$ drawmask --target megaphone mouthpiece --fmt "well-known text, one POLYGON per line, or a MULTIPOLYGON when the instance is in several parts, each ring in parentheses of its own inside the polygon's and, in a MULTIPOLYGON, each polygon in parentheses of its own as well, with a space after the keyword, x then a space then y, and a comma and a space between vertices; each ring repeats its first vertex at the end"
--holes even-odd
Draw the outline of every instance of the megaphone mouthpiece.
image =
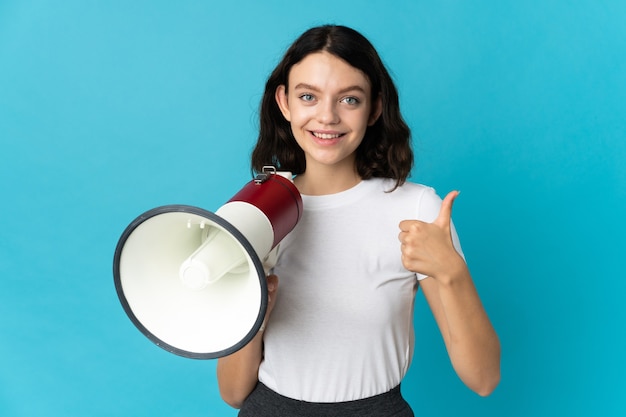
POLYGON ((188 258, 182 263, 179 274, 182 281, 188 288, 195 290, 200 290, 206 287, 206 285, 214 282, 222 278, 225 274, 236 272, 237 267, 247 267, 246 259, 239 244, 229 234, 214 227, 210 229, 206 239, 198 249, 188 258))

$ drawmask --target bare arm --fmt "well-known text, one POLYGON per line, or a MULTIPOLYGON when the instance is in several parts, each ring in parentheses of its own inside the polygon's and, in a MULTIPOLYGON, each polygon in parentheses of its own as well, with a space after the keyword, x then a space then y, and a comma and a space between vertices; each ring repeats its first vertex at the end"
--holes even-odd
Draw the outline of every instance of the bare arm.
MULTIPOLYGON (((247 345, 238 351, 228 356, 218 359, 217 368, 217 375, 220 394, 223 400, 231 406, 235 408, 240 408, 243 402, 254 389, 258 381, 258 372, 260 364, 263 358, 263 332, 259 332, 247 345)), ((268 307, 265 320, 267 322, 275 301, 275 295, 278 283, 278 279, 274 274, 268 277, 268 292, 269 296, 268 307)))
POLYGON ((424 294, 442 334, 452 365, 462 381, 471 389, 482 396, 489 395, 498 385, 500 378, 500 346, 498 338, 481 303, 467 269, 445 282, 432 278, 427 278, 421 281, 424 294))
POLYGON ((432 223, 410 220, 400 222, 400 236, 403 264, 407 269, 429 276, 420 282, 425 296, 441 332, 453 366, 460 378, 470 389, 483 396, 489 395, 500 382, 500 344, 496 333, 483 307, 466 264, 454 248, 451 237, 450 223, 452 204, 458 193, 453 191, 444 199, 438 218, 432 223))
POLYGON ((263 355, 263 350, 262 333, 259 333, 250 343, 240 350, 228 356, 218 359, 217 370, 218 383, 222 399, 231 406, 235 408, 240 408, 243 402, 255 387, 258 380, 258 371, 263 355))

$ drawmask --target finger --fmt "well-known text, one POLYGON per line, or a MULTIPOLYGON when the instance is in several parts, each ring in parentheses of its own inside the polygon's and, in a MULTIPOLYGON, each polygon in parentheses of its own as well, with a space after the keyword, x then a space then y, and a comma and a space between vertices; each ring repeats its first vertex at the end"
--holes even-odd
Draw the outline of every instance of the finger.
POLYGON ((399 230, 400 228, 401 232, 405 232, 408 231, 410 225, 412 221, 413 220, 404 220, 399 223, 399 230))
POLYGON ((266 314, 270 314, 273 307, 276 293, 278 285, 278 276, 271 274, 266 277, 268 293, 268 309, 266 314))
POLYGON ((404 220, 399 223, 399 229, 403 232, 409 232, 412 228, 414 229, 420 225, 425 223, 424 222, 417 220, 404 220))
POLYGON ((447 194, 442 203, 438 216, 433 223, 438 225, 442 227, 447 227, 450 225, 453 205, 454 202, 459 193, 458 191, 452 191, 447 194))
POLYGON ((278 278, 276 275, 272 274, 266 277, 267 281, 267 287, 269 292, 274 292, 276 289, 278 285, 278 278))

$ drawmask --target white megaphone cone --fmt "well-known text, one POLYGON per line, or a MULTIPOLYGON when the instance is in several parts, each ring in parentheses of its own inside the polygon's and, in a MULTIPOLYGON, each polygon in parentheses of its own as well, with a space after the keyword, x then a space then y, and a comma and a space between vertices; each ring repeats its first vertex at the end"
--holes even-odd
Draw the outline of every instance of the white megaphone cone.
POLYGON ((296 225, 302 214, 302 199, 289 174, 278 173, 271 167, 267 167, 257 178, 249 183, 214 213, 192 206, 174 205, 159 207, 146 212, 133 221, 122 234, 116 249, 114 259, 114 277, 117 294, 127 315, 139 330, 157 345, 173 353, 190 358, 209 359, 231 354, 247 344, 262 325, 267 305, 267 290, 264 263, 275 256, 278 244, 296 225))

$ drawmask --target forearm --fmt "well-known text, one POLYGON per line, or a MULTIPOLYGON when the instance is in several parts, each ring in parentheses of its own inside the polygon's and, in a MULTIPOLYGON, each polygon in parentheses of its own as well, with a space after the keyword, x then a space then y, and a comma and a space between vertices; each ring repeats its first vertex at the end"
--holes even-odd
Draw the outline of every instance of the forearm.
POLYGON ((258 371, 263 355, 263 339, 261 331, 253 340, 240 350, 228 356, 218 359, 217 368, 217 378, 221 396, 225 402, 235 408, 240 408, 243 402, 256 386, 258 379, 258 371))
POLYGON ((496 333, 484 309, 467 268, 463 266, 450 276, 440 277, 436 280, 438 298, 443 312, 439 320, 445 320, 445 324, 441 328, 453 367, 465 384, 480 395, 488 395, 493 391, 499 382, 500 376, 500 344, 496 333))
POLYGON ((456 372, 466 385, 480 395, 489 395, 500 381, 500 346, 498 338, 489 320, 478 295, 466 264, 454 246, 453 231, 451 220, 452 204, 458 195, 458 191, 451 191, 443 200, 437 218, 431 223, 414 220, 403 220, 399 226, 401 231, 399 235, 403 264, 408 270, 420 273, 430 277, 421 281, 421 286, 443 336, 451 360, 456 372))

